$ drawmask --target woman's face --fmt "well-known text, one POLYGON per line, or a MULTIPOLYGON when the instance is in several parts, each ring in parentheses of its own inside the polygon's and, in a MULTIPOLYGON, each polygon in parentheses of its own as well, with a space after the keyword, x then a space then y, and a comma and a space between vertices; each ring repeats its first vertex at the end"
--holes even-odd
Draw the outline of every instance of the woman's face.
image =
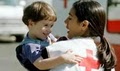
POLYGON ((71 8, 70 13, 69 11, 69 16, 67 17, 65 21, 66 27, 68 29, 67 32, 68 39, 69 37, 70 39, 74 37, 77 37, 81 35, 81 30, 82 32, 80 22, 78 20, 76 14, 75 16, 75 12, 74 8, 71 8))

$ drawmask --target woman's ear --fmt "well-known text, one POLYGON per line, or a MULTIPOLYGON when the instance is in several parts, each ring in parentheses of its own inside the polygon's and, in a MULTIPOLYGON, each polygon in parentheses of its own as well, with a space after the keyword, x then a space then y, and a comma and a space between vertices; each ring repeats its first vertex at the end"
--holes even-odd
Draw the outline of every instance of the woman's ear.
POLYGON ((85 20, 81 23, 81 27, 83 31, 84 30, 88 29, 89 22, 86 20, 85 20))

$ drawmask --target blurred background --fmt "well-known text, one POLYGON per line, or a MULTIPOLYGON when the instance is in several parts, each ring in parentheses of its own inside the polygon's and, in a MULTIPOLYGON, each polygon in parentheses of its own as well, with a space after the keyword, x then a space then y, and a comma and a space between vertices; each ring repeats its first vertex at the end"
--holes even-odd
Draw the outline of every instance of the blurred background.
MULTIPOLYGON (((64 36, 68 33, 66 33, 66 29, 64 23, 64 21, 68 15, 70 9, 72 5, 76 0, 0 0, 0 70, 3 71, 26 71, 19 63, 16 58, 15 54, 15 50, 16 46, 20 43, 26 34, 28 30, 28 28, 24 24, 21 19, 23 14, 23 8, 35 1, 44 1, 48 3, 54 7, 57 14, 57 18, 58 18, 55 25, 54 26, 52 30, 54 31, 52 33, 56 36, 64 36)), ((115 48, 116 53, 118 60, 117 64, 116 71, 119 71, 120 65, 120 60, 119 62, 120 55, 119 50, 120 52, 120 13, 120 0, 96 0, 100 3, 101 3, 105 10, 107 15, 107 19, 106 23, 107 23, 105 30, 105 36, 113 47, 115 48)))

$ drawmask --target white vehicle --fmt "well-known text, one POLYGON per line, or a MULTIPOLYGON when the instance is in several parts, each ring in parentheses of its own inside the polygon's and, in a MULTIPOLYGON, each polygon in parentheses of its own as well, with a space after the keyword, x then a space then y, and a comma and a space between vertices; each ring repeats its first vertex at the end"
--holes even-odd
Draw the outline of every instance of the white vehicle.
POLYGON ((22 20, 23 10, 25 3, 25 1, 23 0, 0 0, 0 36, 15 36, 16 37, 16 41, 21 41, 26 33, 28 29, 27 28, 23 23, 22 20))

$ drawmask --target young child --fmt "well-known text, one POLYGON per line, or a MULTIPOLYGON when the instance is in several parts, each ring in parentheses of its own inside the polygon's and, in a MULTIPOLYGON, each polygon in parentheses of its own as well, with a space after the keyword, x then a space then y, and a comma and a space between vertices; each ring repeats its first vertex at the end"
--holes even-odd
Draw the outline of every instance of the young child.
MULTIPOLYGON (((62 55, 50 58, 48 58, 48 55, 47 55, 45 47, 49 45, 50 45, 51 41, 51 38, 55 38, 54 37, 51 33, 51 28, 53 27, 54 23, 56 20, 57 19, 56 16, 55 12, 51 6, 46 3, 41 1, 36 1, 38 2, 35 2, 28 6, 24 9, 24 13, 22 19, 22 20, 27 26, 29 30, 26 36, 19 46, 16 49, 16 55, 18 59, 23 66, 30 71, 48 71, 48 69, 52 68, 58 65, 65 63, 77 63, 77 61, 80 61, 80 57, 75 55, 76 54, 73 54, 69 51, 62 55), (66 59, 69 58, 71 59, 66 59)), ((56 39, 55 40, 56 42, 56 39)))
POLYGON ((116 57, 113 49, 109 44, 105 38, 104 35, 104 30, 106 22, 106 17, 105 12, 101 5, 96 1, 90 0, 79 0, 74 3, 69 13, 69 15, 65 21, 66 25, 67 30, 68 29, 67 33, 68 33, 67 37, 70 39, 66 41, 61 41, 54 43, 51 45, 47 47, 46 47, 50 58, 51 57, 52 57, 63 54, 66 50, 70 49, 73 50, 73 54, 78 54, 83 58, 81 62, 78 64, 64 64, 59 66, 52 69, 50 70, 53 71, 114 71, 114 68, 116 64, 116 57), (95 43, 93 38, 96 38, 94 37, 99 37, 100 39, 100 44, 98 47, 95 43))

